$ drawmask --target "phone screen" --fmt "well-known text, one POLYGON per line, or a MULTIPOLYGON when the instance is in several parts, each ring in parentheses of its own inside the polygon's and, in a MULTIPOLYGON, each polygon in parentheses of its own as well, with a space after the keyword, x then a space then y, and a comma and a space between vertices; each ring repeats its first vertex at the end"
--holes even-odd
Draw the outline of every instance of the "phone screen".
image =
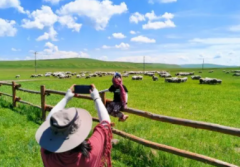
POLYGON ((75 85, 74 87, 74 91, 75 93, 84 94, 89 94, 90 93, 90 89, 93 87, 90 85, 75 85))

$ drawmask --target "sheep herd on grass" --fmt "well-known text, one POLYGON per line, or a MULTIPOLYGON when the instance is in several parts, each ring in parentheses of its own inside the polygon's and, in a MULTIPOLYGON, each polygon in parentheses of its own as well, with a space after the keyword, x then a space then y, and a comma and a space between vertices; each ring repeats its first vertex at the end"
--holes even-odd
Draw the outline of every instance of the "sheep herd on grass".
MULTIPOLYGON (((178 72, 174 75, 177 77, 172 77, 172 75, 167 71, 148 71, 144 72, 142 71, 123 71, 125 72, 121 75, 124 77, 129 77, 129 75, 133 75, 131 80, 143 80, 143 76, 150 77, 151 77, 153 81, 157 81, 159 80, 158 76, 154 76, 159 74, 159 77, 164 78, 165 83, 166 82, 173 83, 180 83, 185 82, 189 79, 188 78, 187 76, 191 76, 192 80, 199 80, 200 84, 221 84, 222 80, 215 78, 203 78, 199 75, 194 75, 194 72, 178 72), (185 77, 180 77, 180 76, 184 76, 185 77)), ((46 77, 53 77, 61 79, 76 77, 77 78, 82 78, 89 79, 93 77, 97 77, 110 76, 114 75, 115 72, 103 72, 97 71, 92 73, 90 72, 78 72, 80 73, 67 71, 68 72, 47 72, 44 74, 33 74, 29 77, 31 78, 46 77)), ((234 73, 233 76, 240 76, 240 70, 233 70, 229 71, 223 70, 223 72, 227 74, 232 73, 234 73)), ((211 70, 207 72, 209 73, 213 73, 215 71, 211 70)), ((16 75, 15 78, 20 78, 20 75, 16 75)), ((203 71, 199 71, 200 74, 203 71)))

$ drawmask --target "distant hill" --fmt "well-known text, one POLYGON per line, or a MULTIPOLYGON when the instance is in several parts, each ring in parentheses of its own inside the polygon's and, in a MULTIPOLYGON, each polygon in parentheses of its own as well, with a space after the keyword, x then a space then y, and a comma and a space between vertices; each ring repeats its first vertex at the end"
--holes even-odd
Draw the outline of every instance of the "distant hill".
MULTIPOLYGON (((108 61, 103 61, 94 59, 84 58, 72 58, 68 59, 55 59, 41 60, 37 60, 37 68, 40 69, 69 69, 90 70, 88 71, 95 70, 143 70, 144 68, 143 63, 118 62, 108 61)), ((159 70, 170 69, 191 68, 202 68, 202 64, 191 64, 179 65, 171 64, 151 63, 145 63, 145 70, 159 70)), ((35 67, 35 61, 33 60, 27 60, 23 61, 0 61, 0 69, 5 69, 3 68, 10 69, 14 68, 19 69, 23 68, 26 69, 34 69, 35 67)), ((236 66, 228 66, 212 64, 204 64, 204 68, 236 68, 236 66)))
MULTIPOLYGON (((92 70, 121 70, 130 70, 128 69, 135 70, 143 70, 143 63, 138 63, 120 62, 100 61, 100 60, 84 58, 72 58, 70 59, 57 59, 41 60, 37 60, 37 68, 40 69, 71 69, 92 70)), ((26 68, 33 69, 35 66, 35 61, 33 60, 29 60, 27 61, 0 61, 0 69, 5 68, 23 68, 28 69, 26 68)), ((146 63, 145 65, 145 69, 148 70, 159 70, 169 68, 182 68, 178 65, 170 64, 150 63, 146 63)))
MULTIPOLYGON (((210 64, 204 64, 204 68, 235 68, 238 66, 228 66, 224 65, 210 64)), ((185 65, 180 65, 180 67, 185 68, 202 68, 202 64, 183 64, 185 65)))

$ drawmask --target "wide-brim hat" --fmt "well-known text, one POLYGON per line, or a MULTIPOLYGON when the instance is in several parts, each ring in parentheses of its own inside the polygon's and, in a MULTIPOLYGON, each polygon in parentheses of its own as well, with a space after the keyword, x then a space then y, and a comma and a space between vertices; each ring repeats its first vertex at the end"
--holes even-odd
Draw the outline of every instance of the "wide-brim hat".
POLYGON ((84 141, 88 136, 91 130, 92 126, 92 117, 89 112, 83 109, 75 108, 67 108, 69 109, 64 109, 57 112, 52 115, 50 119, 45 121, 39 128, 36 133, 35 137, 40 146, 45 149, 51 152, 57 152, 55 153, 65 152, 70 150, 76 147, 84 141))

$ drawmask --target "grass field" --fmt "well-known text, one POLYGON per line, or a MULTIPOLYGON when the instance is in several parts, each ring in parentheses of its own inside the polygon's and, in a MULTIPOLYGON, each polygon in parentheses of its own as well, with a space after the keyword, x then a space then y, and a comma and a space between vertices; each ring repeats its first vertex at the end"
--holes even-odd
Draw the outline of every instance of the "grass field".
MULTIPOLYGON (((198 81, 189 79, 186 83, 175 84, 167 83, 161 78, 154 83, 150 77, 144 76, 144 81, 132 81, 131 78, 124 78, 124 83, 127 87, 129 91, 129 107, 143 110, 159 114, 181 118, 214 123, 240 128, 239 116, 240 114, 240 98, 239 94, 240 84, 240 77, 233 77, 232 74, 226 74, 221 71, 224 69, 216 69, 213 73, 209 74, 207 69, 203 71, 202 76, 218 78, 223 80, 222 85, 200 85, 198 81)), ((181 126, 158 122, 137 116, 131 115, 125 124, 118 122, 116 118, 111 117, 112 122, 115 122, 116 128, 135 135, 145 139, 201 154, 216 158, 233 164, 240 165, 240 138, 223 134, 181 126)), ((42 166, 39 151, 39 147, 36 143, 34 138, 35 132, 41 122, 39 119, 39 110, 21 105, 17 108, 11 108, 10 104, 11 100, 9 97, 1 97, 0 102, 1 111, 0 114, 0 164, 5 167, 20 166, 42 166)), ((147 167, 156 167, 160 166, 169 167, 203 167, 211 166, 202 163, 148 148, 114 135, 114 138, 120 139, 120 143, 113 147, 112 154, 113 166, 120 167, 147 167)), ((75 78, 62 80, 52 78, 48 80, 42 78, 37 81, 19 82, 23 88, 34 90, 40 90, 40 85, 45 85, 47 89, 51 89, 65 91, 73 84, 89 84, 94 83, 98 90, 109 88, 111 84, 111 77, 107 76, 102 78, 80 79, 75 78)), ((15 76, 17 71, 21 75, 21 79, 27 79, 34 72, 25 67, 17 69, 3 68, 0 72, 0 80, 11 80, 15 76)), ((86 108, 96 118, 97 114, 92 101, 76 99, 72 99, 67 106, 86 108)), ((17 95, 24 100, 40 105, 40 96, 17 91, 17 95)), ((63 97, 56 95, 47 96, 47 104, 54 105, 63 97)), ((186 69, 182 70, 174 68, 168 68, 172 75, 177 71, 199 71, 196 69, 186 69)), ((11 93, 11 87, 2 86, 0 89, 1 92, 11 93)), ((54 70, 50 67, 46 69, 39 69, 38 73, 42 73, 54 70)), ((111 99, 113 95, 107 92, 107 98, 111 99)), ((75 72, 75 68, 71 69, 69 66, 68 70, 75 72)), ((123 71, 124 67, 119 69, 123 71)), ((58 71, 66 71, 62 69, 58 71)), ((78 69, 80 71, 85 69, 78 69)))

